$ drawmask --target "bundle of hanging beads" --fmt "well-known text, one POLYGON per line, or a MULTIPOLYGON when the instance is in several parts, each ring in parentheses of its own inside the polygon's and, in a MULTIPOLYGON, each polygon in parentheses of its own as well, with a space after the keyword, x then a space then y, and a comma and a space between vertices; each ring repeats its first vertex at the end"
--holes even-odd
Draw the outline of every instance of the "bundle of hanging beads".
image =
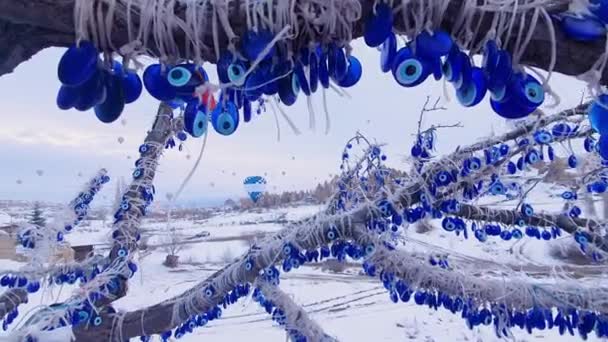
POLYGON ((458 102, 466 107, 478 105, 489 92, 491 108, 499 115, 508 119, 520 119, 526 117, 544 103, 551 71, 554 65, 556 30, 562 30, 569 38, 587 41, 604 36, 605 6, 601 1, 593 1, 586 13, 562 12, 541 2, 534 2, 523 7, 507 0, 491 5, 472 4, 467 10, 457 11, 453 32, 441 30, 442 15, 455 10, 449 0, 435 0, 428 2, 375 0, 369 12, 363 12, 359 0, 345 0, 322 3, 314 1, 308 7, 298 3, 291 5, 264 1, 243 3, 239 9, 212 1, 201 4, 183 0, 176 3, 184 8, 185 17, 176 17, 173 9, 161 2, 151 5, 139 1, 103 0, 111 3, 105 21, 95 15, 95 3, 78 0, 76 6, 75 18, 78 41, 64 55, 59 63, 58 77, 62 84, 57 101, 60 108, 86 110, 93 106, 100 121, 111 122, 118 118, 126 103, 136 101, 144 87, 153 98, 184 110, 185 131, 196 138, 202 136, 210 121, 214 130, 221 135, 232 135, 241 123, 252 121, 253 113, 262 114, 267 103, 291 106, 303 95, 307 98, 311 128, 315 127, 315 116, 310 97, 319 91, 333 89, 341 94, 361 80, 363 71, 361 63, 353 54, 351 43, 358 20, 363 21, 362 34, 365 45, 381 50, 380 65, 382 72, 391 72, 396 82, 403 87, 413 87, 423 83, 431 74, 435 80, 443 79, 454 86, 458 102), (552 45, 549 75, 539 80, 527 71, 521 58, 532 37, 511 29, 514 23, 529 24, 527 31, 532 32, 542 19, 549 26, 552 45), (109 52, 113 46, 107 25, 115 9, 141 7, 137 15, 127 10, 129 18, 128 43, 116 50, 124 59, 122 64, 114 60, 109 52), (126 66, 142 52, 142 43, 150 32, 155 32, 150 44, 157 48, 145 50, 148 54, 157 55, 159 62, 146 68, 142 79, 126 66), (230 26, 229 15, 234 9, 246 14, 246 29, 239 37, 230 26), (473 29, 485 14, 501 18, 492 21, 487 32, 478 32, 473 29), (208 61, 214 63, 219 84, 212 84, 204 67, 203 51, 208 61), (228 38, 226 45, 220 45, 218 38, 220 28, 228 38), (399 14, 405 18, 414 14, 417 20, 400 23, 399 14), (477 66, 473 54, 482 54, 483 60, 477 66), (185 47, 173 35, 184 37, 185 47), (213 46, 208 45, 208 37, 213 38, 213 46), (202 28, 210 28, 206 37, 202 28), (533 21, 526 21, 532 13, 533 21))

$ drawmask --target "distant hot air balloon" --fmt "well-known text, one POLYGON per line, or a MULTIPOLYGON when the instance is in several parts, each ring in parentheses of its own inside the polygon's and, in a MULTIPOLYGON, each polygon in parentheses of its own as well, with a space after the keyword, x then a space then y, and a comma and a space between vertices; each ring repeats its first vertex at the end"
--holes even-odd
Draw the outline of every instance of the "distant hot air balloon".
POLYGON ((243 183, 245 188, 251 199, 255 204, 262 197, 266 189, 266 183, 267 185, 266 179, 260 176, 250 176, 245 179, 243 183))

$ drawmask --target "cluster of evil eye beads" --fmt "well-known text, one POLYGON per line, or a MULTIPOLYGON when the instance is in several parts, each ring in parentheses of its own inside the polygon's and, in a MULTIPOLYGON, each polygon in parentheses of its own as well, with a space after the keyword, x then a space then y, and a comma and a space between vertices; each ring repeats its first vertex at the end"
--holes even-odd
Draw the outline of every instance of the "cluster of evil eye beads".
POLYGON ((405 87, 413 87, 422 83, 432 74, 437 81, 443 77, 454 86, 459 103, 466 107, 471 107, 480 103, 488 91, 491 93, 491 106, 498 115, 508 119, 518 119, 527 116, 543 103, 545 92, 540 82, 513 65, 511 55, 506 51, 498 48, 496 41, 488 39, 483 50, 483 61, 481 67, 475 66, 471 57, 459 49, 447 32, 441 30, 423 31, 403 47, 398 49, 397 38, 392 31, 393 14, 390 6, 384 3, 378 3, 374 13, 366 22, 364 37, 367 45, 381 48, 381 68, 383 72, 391 72, 398 84, 405 87))
MULTIPOLYGON (((147 67, 143 75, 143 81, 134 73, 113 60, 102 62, 94 45, 87 41, 82 41, 69 48, 59 63, 58 75, 62 85, 57 98, 59 108, 85 110, 95 107, 96 114, 102 122, 111 122, 117 119, 126 104, 138 99, 143 87, 156 99, 184 110, 185 130, 194 137, 199 137, 206 132, 209 120, 218 134, 229 135, 235 132, 241 120, 249 122, 254 111, 260 114, 265 108, 265 96, 277 96, 282 104, 290 106, 295 103, 300 93, 310 96, 321 88, 329 88, 332 83, 341 88, 352 87, 361 80, 363 66, 342 42, 310 43, 294 52, 287 42, 273 42, 274 34, 266 29, 248 30, 241 38, 236 48, 223 51, 216 65, 221 90, 217 103, 213 93, 217 87, 206 86, 210 79, 202 66, 188 62, 177 64, 154 64, 147 67)), ((525 117, 543 103, 545 93, 542 85, 518 65, 514 65, 508 51, 499 49, 495 40, 487 40, 483 50, 483 64, 477 67, 470 56, 459 48, 447 32, 440 30, 424 30, 398 50, 397 36, 393 33, 393 10, 387 3, 379 2, 365 22, 364 39, 368 46, 381 49, 381 68, 383 72, 391 72, 398 84, 405 87, 412 87, 421 84, 432 74, 436 80, 444 78, 455 86, 458 102, 467 107, 476 106, 490 92, 492 109, 502 117, 513 119, 525 117)))
MULTIPOLYGON (((75 217, 74 221, 64 226, 64 230, 67 234, 82 221, 87 215, 90 203, 92 202, 96 194, 100 191, 102 186, 110 181, 110 178, 107 174, 106 170, 102 169, 97 176, 92 179, 89 184, 88 189, 78 194, 78 195, 70 204, 70 205, 75 217)), ((33 229, 28 229, 22 232, 18 236, 18 242, 25 248, 32 249, 36 247, 36 236, 41 233, 37 230, 41 227, 37 227, 33 229)), ((60 231, 56 235, 57 242, 63 241, 64 237, 64 233, 60 231)))
MULTIPOLYGON (((518 158, 513 161, 506 159, 517 155, 511 155, 509 145, 501 143, 483 150, 483 155, 477 156, 473 155, 462 160, 460 167, 434 170, 432 177, 428 177, 427 193, 420 196, 420 205, 404 209, 403 213, 397 213, 388 201, 380 201, 376 206, 389 218, 388 222, 369 221, 368 227, 380 228, 381 233, 389 227, 394 231, 403 221, 414 223, 428 216, 437 219, 442 219, 442 226, 445 230, 469 238, 466 220, 450 216, 460 211, 460 202, 456 199, 443 200, 433 206, 428 199, 437 196, 438 189, 460 182, 462 190, 462 201, 469 201, 477 198, 481 195, 504 196, 510 200, 519 198, 523 193, 520 185, 515 182, 506 182, 497 174, 491 174, 489 181, 477 180, 475 184, 465 178, 470 175, 480 171, 483 166, 505 168, 506 174, 512 176, 547 158, 550 162, 556 158, 552 144, 562 142, 580 134, 580 125, 575 125, 565 122, 557 122, 550 127, 534 131, 529 135, 515 140, 516 146, 521 151, 518 158)), ((516 220, 513 230, 497 224, 479 225, 473 222, 470 227, 476 239, 483 243, 495 235, 505 241, 521 239, 526 236, 547 241, 561 236, 561 231, 559 227, 542 228, 528 225, 526 219, 535 214, 531 204, 523 203, 520 208, 520 217, 516 220)), ((411 151, 412 157, 421 164, 431 159, 435 141, 434 133, 429 131, 418 134, 411 151)), ((563 215, 576 218, 582 214, 582 210, 574 204, 578 197, 574 189, 562 191, 559 197, 565 201, 563 215)), ((603 260, 603 255, 589 246, 589 235, 583 231, 573 235, 582 252, 596 261, 603 260)), ((608 174, 603 172, 587 184, 587 191, 591 193, 602 193, 608 190, 608 174)), ((598 152, 600 146, 591 135, 584 138, 584 148, 588 153, 598 152)), ((578 159, 572 153, 567 159, 568 166, 575 169, 578 165, 578 159)), ((604 107, 594 108, 596 104, 591 107, 591 112, 597 114, 604 107)), ((591 115, 592 125, 599 127, 597 123, 593 124, 593 115, 591 115)))
MULTIPOLYGON (((164 332, 160 335, 161 341, 165 342, 171 340, 172 335, 175 339, 179 339, 192 332, 197 328, 206 326, 210 321, 221 318, 222 314, 222 308, 219 306, 215 306, 210 309, 207 312, 192 316, 173 331, 169 330, 164 332)), ((230 305, 234 304, 241 298, 248 296, 251 291, 251 287, 249 283, 237 285, 222 298, 220 305, 225 309, 230 305)), ((208 286, 204 291, 206 297, 212 297, 216 294, 213 286, 208 286)), ((152 336, 141 336, 140 340, 145 342, 152 341, 152 336)))
MULTIPOLYGON (((69 232, 81 222, 86 216, 88 211, 89 205, 102 186, 110 180, 106 170, 102 169, 90 182, 87 190, 81 192, 70 204, 75 216, 75 218, 73 222, 64 226, 65 232, 69 232)), ((40 290, 41 286, 39 279, 31 279, 25 274, 5 274, 0 279, 0 287, 23 289, 29 293, 34 293, 40 290)), ((68 283, 73 284, 78 279, 87 279, 81 270, 77 271, 59 272, 50 276, 49 281, 57 284, 68 283)), ((36 248, 36 241, 40 236, 39 227, 19 232, 18 239, 23 248, 32 249, 36 248)), ((18 315, 18 310, 16 308, 8 314, 3 322, 2 328, 6 330, 8 326, 18 315)), ((57 242, 63 241, 63 232, 59 231, 56 236, 57 242)), ((91 277, 96 276, 93 273, 91 277)))
MULTIPOLYGON (((276 304, 270 299, 265 297, 263 293, 259 288, 255 288, 252 295, 252 299, 260 305, 267 313, 271 315, 273 321, 277 323, 281 326, 285 328, 290 340, 294 342, 307 342, 308 340, 306 336, 302 333, 293 327, 287 327, 287 317, 285 311, 276 304)), ((335 341, 327 335, 320 338, 319 342, 330 341, 335 341)))
POLYGON ((247 32, 241 40, 240 49, 237 54, 227 51, 222 54, 216 65, 218 78, 222 88, 217 103, 210 92, 196 90, 208 83, 208 76, 202 67, 189 63, 172 66, 152 65, 145 70, 143 79, 144 85, 148 91, 154 98, 171 104, 175 107, 183 106, 185 110, 184 115, 187 132, 195 137, 201 136, 206 131, 208 120, 216 132, 222 135, 231 135, 236 131, 242 118, 245 123, 250 121, 257 103, 257 115, 266 109, 264 96, 278 96, 281 103, 287 106, 293 105, 301 92, 308 97, 321 87, 330 88, 330 80, 339 86, 345 88, 353 86, 361 78, 362 72, 361 64, 355 56, 346 56, 345 49, 334 44, 323 45, 312 45, 308 48, 303 49, 292 58, 287 58, 276 45, 267 49, 273 38, 272 32, 265 30, 247 32))
POLYGON ((65 110, 74 108, 80 111, 87 111, 93 108, 98 119, 105 123, 111 123, 119 118, 126 105, 135 101, 140 97, 143 88, 141 78, 133 71, 125 69, 121 63, 111 60, 104 64, 100 58, 98 49, 90 41, 81 41, 68 49, 61 58, 58 67, 58 78, 62 84, 59 90, 56 101, 58 108, 65 110))
POLYGON ((255 288, 253 292, 252 299, 260 305, 267 313, 271 315, 273 321, 277 322, 280 326, 285 327, 289 336, 291 341, 298 342, 306 342, 307 338, 302 333, 295 329, 286 327, 287 323, 287 317, 284 311, 269 299, 264 296, 262 292, 259 288, 255 288))
POLYGON ((454 296, 431 289, 423 289, 410 287, 406 281, 385 270, 378 272, 380 267, 366 259, 362 266, 365 273, 372 277, 378 276, 389 293, 390 299, 395 303, 402 302, 406 303, 413 299, 416 304, 437 310, 442 308, 460 316, 465 320, 467 325, 471 330, 478 326, 494 326, 496 335, 499 338, 510 336, 508 329, 514 327, 524 329, 531 334, 534 330, 557 329, 561 335, 568 333, 573 336, 576 330, 582 338, 586 339, 589 334, 595 332, 599 338, 608 336, 608 321, 603 315, 590 311, 580 311, 568 308, 557 309, 557 315, 550 309, 538 307, 526 310, 520 310, 507 307, 503 304, 480 304, 472 299, 454 296))

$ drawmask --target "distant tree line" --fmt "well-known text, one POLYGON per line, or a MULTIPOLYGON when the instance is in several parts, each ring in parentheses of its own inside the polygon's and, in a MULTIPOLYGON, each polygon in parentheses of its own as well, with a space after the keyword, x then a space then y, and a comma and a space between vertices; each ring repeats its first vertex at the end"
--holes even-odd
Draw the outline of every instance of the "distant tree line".
POLYGON ((337 178, 335 177, 330 180, 320 183, 312 190, 288 191, 277 193, 267 193, 255 203, 249 198, 241 198, 236 202, 232 200, 228 200, 225 202, 225 206, 237 209, 244 210, 254 208, 268 208, 292 205, 298 203, 319 204, 323 203, 334 193, 337 186, 337 178))

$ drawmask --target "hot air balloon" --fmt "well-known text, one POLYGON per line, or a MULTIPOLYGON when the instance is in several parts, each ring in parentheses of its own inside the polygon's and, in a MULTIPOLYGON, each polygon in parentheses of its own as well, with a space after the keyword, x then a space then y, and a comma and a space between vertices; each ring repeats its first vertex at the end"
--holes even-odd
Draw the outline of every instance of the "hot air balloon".
POLYGON ((250 176, 245 179, 243 183, 244 187, 252 201, 255 203, 262 197, 266 189, 266 179, 260 176, 250 176))

